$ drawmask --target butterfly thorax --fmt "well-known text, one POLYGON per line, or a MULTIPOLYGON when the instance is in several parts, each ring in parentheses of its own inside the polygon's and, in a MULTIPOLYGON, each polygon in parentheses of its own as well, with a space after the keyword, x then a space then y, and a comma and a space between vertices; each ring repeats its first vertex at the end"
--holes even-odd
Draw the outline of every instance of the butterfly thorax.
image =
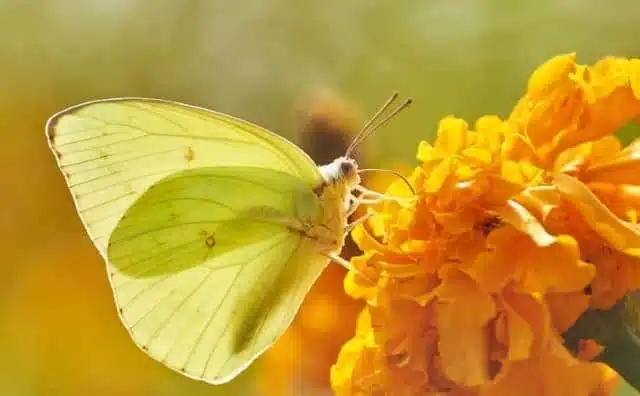
POLYGON ((349 197, 352 189, 361 182, 357 172, 357 164, 353 159, 341 157, 330 163, 319 168, 324 180, 322 184, 313 190, 320 200, 322 208, 320 221, 309 231, 321 244, 321 249, 327 253, 338 253, 342 248, 344 243, 345 229, 347 222, 346 213, 349 202, 349 197))

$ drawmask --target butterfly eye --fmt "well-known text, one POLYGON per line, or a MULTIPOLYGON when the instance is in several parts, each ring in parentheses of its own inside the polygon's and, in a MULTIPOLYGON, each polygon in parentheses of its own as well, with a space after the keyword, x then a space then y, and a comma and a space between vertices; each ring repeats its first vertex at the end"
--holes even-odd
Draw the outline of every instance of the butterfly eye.
POLYGON ((353 169, 353 164, 352 164, 349 162, 342 162, 340 165, 340 170, 343 175, 348 175, 353 169))

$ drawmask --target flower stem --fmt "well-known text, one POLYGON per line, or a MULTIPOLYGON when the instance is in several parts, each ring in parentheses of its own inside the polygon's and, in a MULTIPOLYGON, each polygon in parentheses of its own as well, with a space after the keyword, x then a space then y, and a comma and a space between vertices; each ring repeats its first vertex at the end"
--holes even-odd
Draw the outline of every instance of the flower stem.
POLYGON ((576 351, 580 339, 593 339, 605 347, 604 351, 594 360, 606 363, 618 372, 636 391, 640 391, 640 293, 630 293, 610 310, 591 310, 584 313, 571 329, 564 334, 568 349, 576 351))

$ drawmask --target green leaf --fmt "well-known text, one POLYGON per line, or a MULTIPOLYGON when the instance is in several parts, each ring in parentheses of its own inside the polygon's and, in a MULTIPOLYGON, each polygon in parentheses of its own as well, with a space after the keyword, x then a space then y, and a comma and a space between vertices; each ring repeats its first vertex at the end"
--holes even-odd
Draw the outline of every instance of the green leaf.
POLYGON ((631 396, 640 395, 640 294, 634 293, 628 295, 610 310, 592 310, 583 314, 573 327, 564 334, 568 349, 577 351, 578 342, 582 339, 592 339, 605 346, 605 350, 595 360, 608 364, 625 379, 616 393, 620 396, 631 396))

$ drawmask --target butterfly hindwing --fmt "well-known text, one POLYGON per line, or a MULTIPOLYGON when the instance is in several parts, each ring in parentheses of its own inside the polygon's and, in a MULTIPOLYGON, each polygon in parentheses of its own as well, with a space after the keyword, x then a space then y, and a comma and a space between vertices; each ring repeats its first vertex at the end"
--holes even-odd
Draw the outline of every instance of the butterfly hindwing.
POLYGON ((303 224, 317 222, 324 210, 313 191, 298 178, 284 172, 252 167, 207 167, 183 171, 164 178, 140 196, 125 213, 111 235, 107 252, 111 282, 122 320, 136 343, 154 358, 187 375, 213 383, 227 382, 245 368, 286 330, 311 286, 329 261, 318 252, 312 240, 295 231, 303 224))

